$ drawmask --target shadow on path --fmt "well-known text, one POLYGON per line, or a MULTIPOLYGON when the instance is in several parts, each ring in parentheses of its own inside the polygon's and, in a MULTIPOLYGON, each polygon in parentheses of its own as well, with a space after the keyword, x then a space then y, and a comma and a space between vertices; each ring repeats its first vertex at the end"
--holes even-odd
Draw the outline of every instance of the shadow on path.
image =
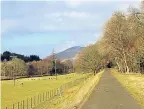
POLYGON ((94 89, 92 93, 89 98, 82 107, 81 109, 141 109, 141 108, 137 101, 126 91, 116 79, 110 72, 109 69, 106 69, 100 80, 98 84, 94 89))

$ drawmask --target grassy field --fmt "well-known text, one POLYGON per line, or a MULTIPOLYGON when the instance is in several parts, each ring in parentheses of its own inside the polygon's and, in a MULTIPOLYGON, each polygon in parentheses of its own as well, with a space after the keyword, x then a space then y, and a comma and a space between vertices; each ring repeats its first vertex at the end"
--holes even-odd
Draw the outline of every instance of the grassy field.
POLYGON ((3 81, 1 82, 2 94, 2 107, 7 107, 5 106, 11 105, 18 102, 19 101, 23 100, 29 97, 36 96, 34 95, 40 94, 49 90, 52 89, 60 87, 61 85, 70 81, 80 78, 84 76, 86 76, 86 74, 82 74, 72 73, 73 74, 62 75, 58 76, 58 78, 56 81, 55 77, 48 76, 42 77, 30 78, 18 79, 17 78, 16 83, 15 87, 13 84, 13 80, 9 80, 3 81), (49 79, 49 78, 53 78, 54 79, 49 79), (23 85, 20 84, 23 83, 23 85))
POLYGON ((144 75, 138 74, 123 74, 119 73, 115 70, 113 68, 112 72, 113 74, 118 80, 129 92, 134 98, 138 100, 138 101, 142 106, 143 109, 144 109, 144 75))
POLYGON ((56 96, 58 97, 56 97, 52 100, 50 102, 48 101, 42 103, 33 109, 76 109, 74 108, 79 107, 81 106, 81 102, 82 104, 84 99, 84 102, 86 98, 87 99, 90 94, 97 83, 98 83, 101 76, 103 72, 102 70, 100 73, 99 73, 95 76, 90 76, 90 78, 89 78, 84 82, 79 82, 74 86, 65 91, 62 97, 56 96))

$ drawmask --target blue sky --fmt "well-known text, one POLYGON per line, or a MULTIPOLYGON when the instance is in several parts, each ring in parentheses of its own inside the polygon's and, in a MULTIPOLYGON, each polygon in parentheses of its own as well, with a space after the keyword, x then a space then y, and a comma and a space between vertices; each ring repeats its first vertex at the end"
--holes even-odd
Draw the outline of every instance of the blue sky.
POLYGON ((1 25, 2 47, 2 52, 7 50, 13 52, 20 53, 26 55, 36 54, 43 58, 51 54, 54 47, 56 52, 59 52, 73 46, 85 46, 92 43, 96 42, 102 36, 102 32, 104 24, 114 11, 119 10, 126 11, 130 4, 135 7, 138 7, 140 1, 83 1, 70 0, 60 1, 52 1, 5 1, 1 2, 1 21, 2 27, 1 25))

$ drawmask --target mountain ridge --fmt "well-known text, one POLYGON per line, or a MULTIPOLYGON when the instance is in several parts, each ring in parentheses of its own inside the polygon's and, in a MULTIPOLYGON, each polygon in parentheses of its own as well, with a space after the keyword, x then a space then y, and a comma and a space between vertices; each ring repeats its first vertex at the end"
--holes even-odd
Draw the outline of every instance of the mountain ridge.
MULTIPOLYGON (((65 50, 58 53, 56 53, 56 58, 63 60, 64 59, 70 59, 75 57, 84 47, 78 46, 75 46, 71 47, 65 50)), ((50 56, 48 56, 44 59, 49 59, 53 56, 51 54, 50 56)))

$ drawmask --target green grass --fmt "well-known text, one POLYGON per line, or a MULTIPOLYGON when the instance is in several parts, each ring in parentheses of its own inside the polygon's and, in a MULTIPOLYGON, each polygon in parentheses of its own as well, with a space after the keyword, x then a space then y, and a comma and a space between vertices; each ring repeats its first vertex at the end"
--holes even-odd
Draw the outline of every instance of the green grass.
POLYGON ((46 92, 52 89, 60 87, 61 85, 70 81, 74 80, 78 78, 80 78, 86 75, 87 74, 80 74, 75 73, 71 74, 63 75, 58 76, 58 78, 57 80, 53 79, 48 79, 52 77, 50 76, 40 77, 32 78, 28 78, 20 79, 16 80, 16 84, 14 87, 13 82, 13 80, 9 80, 3 81, 1 83, 1 87, 2 95, 1 93, 2 99, 2 107, 5 107, 13 104, 26 99, 29 97, 32 97, 36 95, 40 94, 44 92, 46 92), (22 83, 23 81, 23 85, 19 85, 22 83), (34 80, 31 79, 36 79, 34 80))
POLYGON ((142 106, 143 109, 144 109, 144 75, 138 74, 133 74, 135 73, 131 74, 123 74, 119 73, 115 70, 113 68, 112 72, 113 74, 118 80, 128 91, 134 98, 138 100, 138 101, 142 106))
POLYGON ((69 98, 73 97, 76 93, 76 92, 80 91, 79 90, 81 86, 82 88, 83 82, 81 82, 72 87, 66 90, 65 91, 62 95, 63 96, 57 96, 53 98, 53 99, 49 101, 49 100, 42 103, 35 107, 34 109, 59 109, 63 108, 62 104, 66 101, 70 99, 69 98))
POLYGON ((85 81, 84 83, 80 84, 79 84, 75 87, 78 87, 73 89, 75 89, 73 93, 66 95, 65 100, 63 100, 63 102, 57 106, 56 106, 53 108, 51 109, 80 109, 81 107, 85 102, 88 98, 92 91, 99 81, 103 73, 103 71, 100 72, 94 76, 92 76, 85 81))
MULTIPOLYGON (((85 83, 79 90, 80 91, 75 92, 77 93, 71 97, 68 98, 70 99, 65 101, 68 101, 66 105, 66 108, 63 109, 76 109, 74 108, 79 109, 81 109, 83 105, 88 99, 93 90, 98 83, 104 71, 103 70, 101 71, 97 74, 96 75, 89 78, 85 83), (72 105, 69 105, 70 104, 72 105)), ((58 107, 57 109, 59 109, 58 107)))

